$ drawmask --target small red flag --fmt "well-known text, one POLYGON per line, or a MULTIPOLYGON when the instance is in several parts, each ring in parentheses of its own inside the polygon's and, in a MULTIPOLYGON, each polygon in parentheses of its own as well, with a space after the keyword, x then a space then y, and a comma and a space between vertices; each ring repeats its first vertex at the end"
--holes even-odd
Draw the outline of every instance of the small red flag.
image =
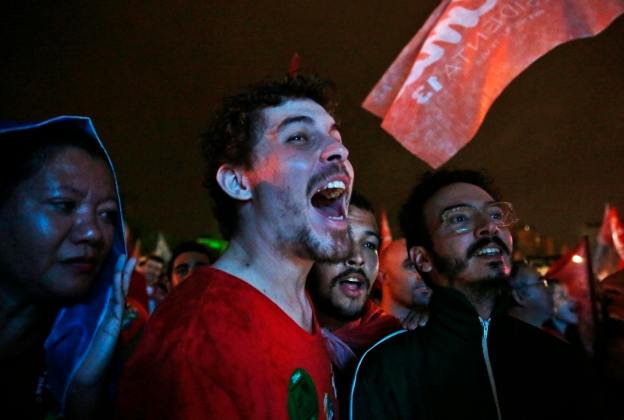
POLYGON ((578 326, 580 337, 589 356, 593 355, 596 331, 597 313, 597 309, 595 303, 595 298, 594 281, 591 272, 591 265, 589 258, 588 240, 585 238, 576 248, 569 252, 551 266, 545 276, 547 278, 555 278, 565 285, 571 298, 576 301, 577 307, 577 314, 579 319, 578 326))
POLYGON ((294 78, 298 75, 300 67, 300 58, 299 53, 295 52, 292 57, 289 63, 288 71, 288 75, 292 78, 294 78))
POLYGON ((596 35, 624 11, 624 0, 569 0, 547 1, 489 0, 443 0, 423 26, 400 54, 366 98, 362 106, 383 119, 382 127, 412 153, 434 168, 443 165, 471 140, 478 130, 491 104, 508 84, 529 65, 556 46, 570 40, 596 35))
POLYGON ((381 243, 379 253, 383 252, 383 251, 392 241, 392 233, 390 227, 386 210, 382 209, 381 211, 379 225, 380 223, 380 229, 381 243))
POLYGON ((596 276, 601 280, 620 269, 624 268, 624 227, 619 216, 617 209, 613 206, 606 204, 601 227, 596 240, 597 245, 595 250, 593 263, 596 276))

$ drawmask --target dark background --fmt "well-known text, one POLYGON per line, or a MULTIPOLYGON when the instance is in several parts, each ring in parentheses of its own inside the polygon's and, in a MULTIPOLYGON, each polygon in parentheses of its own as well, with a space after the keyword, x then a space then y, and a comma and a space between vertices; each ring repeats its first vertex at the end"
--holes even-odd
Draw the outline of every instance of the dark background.
MULTIPOLYGON (((70 1, 5 4, 0 14, 0 43, 2 50, 0 74, 0 119, 30 121, 62 114, 91 115, 117 166, 130 222, 146 237, 160 229, 172 242, 201 234, 219 235, 206 192, 201 187, 202 164, 198 146, 198 134, 206 127, 222 96, 243 85, 267 76, 285 73, 294 51, 301 55, 303 72, 316 72, 335 81, 340 91, 342 132, 356 170, 356 187, 388 210, 393 229, 397 235, 396 211, 426 166, 379 128, 380 120, 359 107, 363 99, 439 1, 408 0, 345 2, 320 0, 284 2, 280 1, 244 2, 240 1, 98 2, 70 1)), ((605 202, 609 201, 624 211, 624 192, 620 184, 624 174, 624 20, 621 16, 599 36, 563 44, 540 59, 514 80, 492 106, 476 138, 445 166, 485 169, 495 178, 507 200, 514 202, 522 221, 555 238, 556 244, 573 246, 587 227, 600 223, 605 202)))

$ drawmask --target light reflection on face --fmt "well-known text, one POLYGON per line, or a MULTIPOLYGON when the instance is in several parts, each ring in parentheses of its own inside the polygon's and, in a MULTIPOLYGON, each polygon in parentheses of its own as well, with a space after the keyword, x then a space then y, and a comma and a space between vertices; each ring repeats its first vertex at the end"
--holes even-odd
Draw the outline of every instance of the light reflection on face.
POLYGON ((0 271, 22 295, 35 299, 56 298, 60 299, 81 297, 87 292, 111 248, 118 209, 113 181, 106 163, 76 147, 67 147, 50 158, 39 171, 18 185, 0 209, 0 229, 3 233, 0 249, 0 271))
POLYGON ((348 158, 348 151, 343 144, 334 120, 323 107, 309 99, 294 99, 262 111, 260 139, 253 149, 252 169, 247 172, 255 198, 252 204, 255 208, 254 214, 259 218, 256 225, 261 231, 260 235, 269 237, 273 243, 279 244, 284 253, 293 253, 300 258, 318 261, 333 261, 343 259, 349 251, 350 243, 346 213, 353 177, 353 170, 348 158), (341 192, 337 198, 329 200, 316 200, 318 192, 330 184, 342 186, 335 190, 341 192))

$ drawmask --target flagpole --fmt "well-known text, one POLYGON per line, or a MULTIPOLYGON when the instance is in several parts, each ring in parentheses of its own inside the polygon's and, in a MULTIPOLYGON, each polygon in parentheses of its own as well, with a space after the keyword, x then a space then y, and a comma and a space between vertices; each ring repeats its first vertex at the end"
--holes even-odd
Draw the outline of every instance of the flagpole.
POLYGON ((595 356, 600 350, 598 346, 601 342, 600 320, 600 316, 598 308, 598 298, 596 288, 596 279, 593 273, 592 261, 592 257, 590 248, 589 237, 585 234, 583 237, 583 241, 586 253, 586 266, 591 304, 593 323, 593 328, 595 333, 593 345, 594 351, 594 359, 597 360, 595 356))

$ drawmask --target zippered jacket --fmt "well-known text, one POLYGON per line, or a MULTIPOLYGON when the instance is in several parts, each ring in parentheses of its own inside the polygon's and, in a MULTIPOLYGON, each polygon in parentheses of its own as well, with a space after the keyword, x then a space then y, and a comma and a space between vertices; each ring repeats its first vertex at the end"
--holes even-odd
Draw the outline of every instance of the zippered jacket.
POLYGON ((446 288, 436 288, 430 303, 431 315, 427 326, 411 331, 400 331, 384 338, 365 353, 357 368, 351 390, 350 419, 361 419, 506 419, 598 418, 592 410, 591 381, 586 361, 565 342, 521 321, 506 315, 502 304, 496 307, 490 320, 482 320, 468 300, 458 291, 446 288))

